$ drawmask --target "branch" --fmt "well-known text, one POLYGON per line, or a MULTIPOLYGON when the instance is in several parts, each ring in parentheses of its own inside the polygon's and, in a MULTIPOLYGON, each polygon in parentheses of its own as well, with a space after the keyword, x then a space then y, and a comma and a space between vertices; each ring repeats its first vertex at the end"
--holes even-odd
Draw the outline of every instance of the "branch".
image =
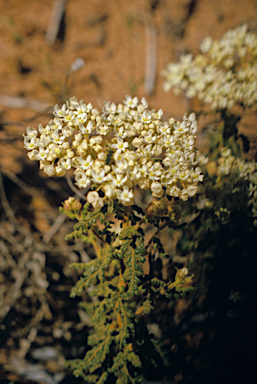
POLYGON ((57 38, 60 27, 61 21, 64 15, 65 10, 65 6, 66 0, 55 0, 51 17, 47 30, 46 34, 45 39, 48 45, 53 45, 57 38))

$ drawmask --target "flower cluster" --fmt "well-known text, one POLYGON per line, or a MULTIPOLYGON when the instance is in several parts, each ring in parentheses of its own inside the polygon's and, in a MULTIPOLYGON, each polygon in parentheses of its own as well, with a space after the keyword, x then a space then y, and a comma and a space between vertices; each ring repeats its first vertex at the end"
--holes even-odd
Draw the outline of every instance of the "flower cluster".
MULTIPOLYGON (((246 180, 248 185, 249 203, 252 207, 252 211, 253 217, 257 217, 257 165, 255 161, 247 162, 240 158, 236 158, 231 154, 231 150, 224 147, 221 152, 221 156, 218 160, 218 166, 217 173, 220 175, 236 175, 236 179, 241 179, 246 180)), ((255 220, 253 225, 257 225, 257 220, 255 220)), ((237 190, 237 186, 233 190, 235 193, 237 190)))
POLYGON ((188 117, 185 115, 182 122, 176 121, 172 118, 167 121, 162 120, 163 111, 148 110, 147 102, 144 98, 139 102, 137 97, 126 96, 126 100, 121 104, 106 102, 101 114, 91 103, 87 104, 83 101, 78 102, 74 96, 59 109, 57 105, 54 110, 55 117, 44 127, 40 124, 38 129, 27 127, 27 133, 24 137, 25 148, 29 151, 28 155, 30 159, 40 161, 40 168, 49 176, 64 176, 67 170, 74 168, 75 184, 80 188, 85 188, 94 183, 96 189, 88 194, 88 201, 95 207, 103 206, 103 200, 97 192, 101 189, 105 195, 104 199, 118 199, 123 205, 128 206, 133 204, 135 185, 145 190, 150 189, 153 197, 162 198, 165 194, 186 200, 196 193, 198 181, 203 181, 203 176, 195 160, 194 142, 197 129, 196 117, 193 113, 188 117))
POLYGON ((179 63, 170 63, 163 74, 166 79, 163 90, 168 91, 172 88, 177 95, 182 91, 186 91, 186 96, 192 98, 197 95, 199 99, 211 104, 212 109, 219 110, 227 108, 231 109, 236 103, 245 107, 251 107, 256 105, 257 99, 257 39, 256 35, 247 31, 247 26, 243 25, 233 30, 227 32, 220 41, 213 41, 209 36, 204 40, 200 47, 202 53, 193 58, 191 54, 183 55, 179 63))

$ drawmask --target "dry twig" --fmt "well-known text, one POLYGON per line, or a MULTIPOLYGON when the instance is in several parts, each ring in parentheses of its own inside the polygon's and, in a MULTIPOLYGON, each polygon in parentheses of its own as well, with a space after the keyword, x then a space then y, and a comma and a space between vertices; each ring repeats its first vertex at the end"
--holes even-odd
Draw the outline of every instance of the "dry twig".
POLYGON ((157 57, 157 36, 156 29, 152 23, 146 23, 145 26, 146 49, 146 59, 145 78, 145 82, 144 89, 145 87, 145 92, 149 95, 153 94, 154 90, 156 77, 157 57))
POLYGON ((61 21, 64 15, 65 10, 65 6, 66 0, 55 0, 51 17, 47 30, 45 39, 48 45, 53 45, 57 38, 60 27, 61 21))
POLYGON ((0 94, 0 104, 6 107, 15 108, 25 108, 37 111, 46 113, 51 107, 52 110, 52 105, 38 101, 34 100, 30 100, 25 98, 19 97, 5 96, 7 95, 0 94))

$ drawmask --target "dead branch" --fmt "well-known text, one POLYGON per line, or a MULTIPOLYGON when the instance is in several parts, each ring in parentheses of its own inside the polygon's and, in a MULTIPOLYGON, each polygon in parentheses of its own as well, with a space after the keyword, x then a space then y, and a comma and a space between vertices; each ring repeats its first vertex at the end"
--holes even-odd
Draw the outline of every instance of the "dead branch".
POLYGON ((145 79, 145 85, 144 83, 145 92, 149 95, 153 94, 155 86, 156 75, 157 59, 157 36, 156 29, 152 23, 146 23, 145 26, 146 51, 146 56, 145 79))
POLYGON ((62 213, 61 212, 53 224, 50 228, 45 234, 43 237, 42 241, 44 244, 48 244, 51 239, 54 235, 59 229, 64 222, 66 218, 66 216, 62 213))
POLYGON ((46 34, 45 39, 48 45, 53 45, 56 40, 60 27, 61 21, 63 17, 65 10, 65 6, 66 0, 55 0, 51 17, 47 30, 46 34))
POLYGON ((32 196, 38 197, 39 195, 39 191, 30 186, 20 179, 14 174, 9 171, 6 171, 6 170, 2 173, 7 177, 14 183, 22 189, 28 194, 32 196))
POLYGON ((52 110, 52 105, 38 101, 26 99, 27 98, 17 97, 7 96, 3 94, 0 94, 0 104, 6 107, 15 108, 25 108, 41 112, 46 112, 51 108, 52 110))

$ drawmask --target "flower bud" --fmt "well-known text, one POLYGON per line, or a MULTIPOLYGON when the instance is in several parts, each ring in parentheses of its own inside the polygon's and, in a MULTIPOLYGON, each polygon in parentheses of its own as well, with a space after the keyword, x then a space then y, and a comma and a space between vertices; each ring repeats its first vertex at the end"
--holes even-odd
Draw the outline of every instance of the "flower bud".
POLYGON ((158 182, 153 182, 151 186, 151 190, 154 197, 161 198, 163 196, 164 192, 163 187, 162 189, 162 184, 158 182))
POLYGON ((93 192, 89 192, 87 196, 87 201, 95 208, 102 208, 104 206, 104 202, 102 198, 101 199, 96 191, 91 191, 93 192))
POLYGON ((57 176, 61 177, 65 175, 66 171, 67 170, 60 165, 58 165, 57 167, 56 165, 55 171, 57 176))
POLYGON ((95 117, 99 115, 100 113, 98 109, 97 108, 93 108, 91 112, 92 112, 93 116, 95 116, 95 117))
POLYGON ((71 150, 67 150, 66 155, 68 158, 73 158, 74 156, 74 152, 71 150))
POLYGON ((74 218, 79 214, 81 207, 82 209, 82 204, 77 200, 74 199, 74 197, 69 197, 68 199, 64 201, 63 206, 64 213, 68 216, 72 218, 74 218))
POLYGON ((62 144, 62 148, 65 149, 65 150, 70 148, 70 146, 69 142, 65 142, 62 144))
POLYGON ((52 177, 55 173, 55 167, 51 164, 44 167, 44 172, 50 177, 52 177))

